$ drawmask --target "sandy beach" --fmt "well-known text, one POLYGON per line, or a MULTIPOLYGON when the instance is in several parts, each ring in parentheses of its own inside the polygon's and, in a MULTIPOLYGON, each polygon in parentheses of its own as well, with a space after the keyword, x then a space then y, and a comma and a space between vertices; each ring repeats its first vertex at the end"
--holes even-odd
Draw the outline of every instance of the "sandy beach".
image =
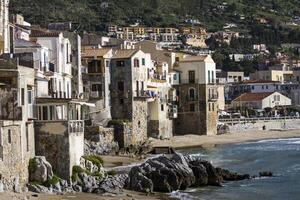
POLYGON ((281 130, 267 131, 254 130, 250 131, 237 133, 230 133, 222 135, 209 136, 189 135, 180 136, 176 136, 169 140, 160 140, 152 139, 152 144, 156 147, 169 146, 178 149, 197 147, 210 147, 221 144, 241 143, 244 142, 261 140, 266 139, 287 138, 300 137, 300 130, 281 130))
POLYGON ((100 195, 93 194, 79 193, 75 194, 57 195, 36 194, 30 193, 23 194, 7 193, 0 194, 0 200, 143 200, 173 200, 165 194, 159 194, 157 193, 152 195, 148 195, 136 192, 130 191, 125 190, 122 194, 118 195, 110 194, 100 196, 100 195))

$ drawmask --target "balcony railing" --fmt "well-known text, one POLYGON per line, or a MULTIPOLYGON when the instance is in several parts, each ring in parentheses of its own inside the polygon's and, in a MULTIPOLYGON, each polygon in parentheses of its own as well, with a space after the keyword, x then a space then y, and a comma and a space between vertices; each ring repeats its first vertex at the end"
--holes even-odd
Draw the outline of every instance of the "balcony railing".
POLYGON ((100 91, 91 91, 90 93, 90 97, 93 98, 102 98, 102 92, 100 91))
POLYGON ((135 92, 135 96, 133 97, 142 98, 151 98, 151 96, 149 92, 148 91, 140 90, 136 90, 135 92))
POLYGON ((217 94, 212 94, 210 95, 209 95, 208 99, 212 101, 217 100, 219 99, 217 98, 219 98, 217 94))
POLYGON ((180 82, 182 84, 195 84, 199 83, 198 79, 181 79, 180 82))
POLYGON ((68 126, 69 134, 76 133, 83 133, 84 131, 84 120, 71 120, 68 122, 68 126))

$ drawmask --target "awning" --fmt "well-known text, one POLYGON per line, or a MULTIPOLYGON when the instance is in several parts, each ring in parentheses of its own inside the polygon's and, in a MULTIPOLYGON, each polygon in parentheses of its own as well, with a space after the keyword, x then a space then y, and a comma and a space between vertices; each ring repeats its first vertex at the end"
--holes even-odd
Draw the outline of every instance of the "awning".
POLYGON ((157 87, 153 86, 147 86, 147 90, 152 91, 157 91, 159 89, 157 87))
POLYGON ((81 105, 85 105, 89 107, 95 107, 97 106, 93 103, 82 102, 74 101, 69 102, 72 103, 81 105))

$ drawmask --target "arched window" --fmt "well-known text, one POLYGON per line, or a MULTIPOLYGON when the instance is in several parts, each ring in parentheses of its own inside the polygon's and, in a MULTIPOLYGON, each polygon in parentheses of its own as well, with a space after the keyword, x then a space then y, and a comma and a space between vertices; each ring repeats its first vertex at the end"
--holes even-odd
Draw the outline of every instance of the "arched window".
POLYGON ((191 100, 194 100, 195 98, 195 89, 194 88, 190 88, 189 91, 189 96, 191 100))

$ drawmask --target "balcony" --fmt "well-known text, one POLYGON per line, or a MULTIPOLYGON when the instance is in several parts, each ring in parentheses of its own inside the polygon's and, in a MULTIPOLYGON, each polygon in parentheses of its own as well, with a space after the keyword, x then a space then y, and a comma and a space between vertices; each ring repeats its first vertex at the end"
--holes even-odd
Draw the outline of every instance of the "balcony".
POLYGON ((217 101, 219 97, 218 96, 217 94, 211 94, 210 96, 209 94, 208 100, 211 101, 217 101))
POLYGON ((90 97, 93 98, 102 98, 103 96, 102 97, 102 92, 100 91, 91 91, 90 93, 90 97))
POLYGON ((63 74, 65 76, 70 75, 71 77, 72 73, 72 65, 70 64, 66 64, 64 65, 63 74))
POLYGON ((181 79, 180 82, 180 84, 198 84, 199 82, 199 80, 197 79, 181 79))
POLYGON ((148 91, 140 90, 136 90, 135 93, 134 97, 137 98, 151 98, 151 96, 149 92, 148 91))
POLYGON ((84 120, 71 120, 69 121, 68 122, 68 126, 69 134, 80 133, 84 133, 84 120))

